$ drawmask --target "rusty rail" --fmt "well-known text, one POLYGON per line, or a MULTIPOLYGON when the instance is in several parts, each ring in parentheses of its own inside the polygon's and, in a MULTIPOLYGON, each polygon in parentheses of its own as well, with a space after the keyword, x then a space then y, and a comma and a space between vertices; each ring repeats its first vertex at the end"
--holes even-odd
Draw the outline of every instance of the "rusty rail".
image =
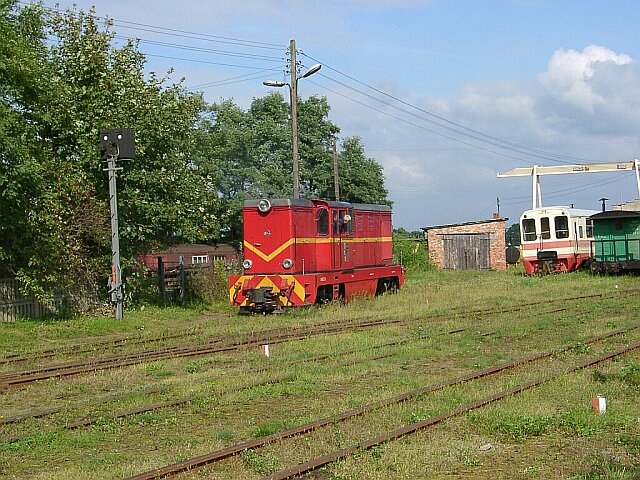
POLYGON ((374 446, 432 426, 447 419, 521 392, 554 379, 562 375, 597 364, 623 354, 640 347, 640 341, 632 345, 626 346, 609 353, 575 364, 567 369, 538 379, 526 382, 506 390, 490 395, 435 416, 407 425, 386 433, 363 441, 359 443, 305 462, 296 466, 285 469, 263 478, 263 480, 282 480, 311 471, 361 450, 370 448, 374 446))
POLYGON ((640 328, 640 323, 631 326, 619 329, 600 335, 591 337, 576 343, 482 369, 451 379, 407 392, 396 396, 381 400, 343 412, 335 416, 322 419, 276 433, 237 444, 229 447, 156 469, 131 477, 126 480, 147 480, 165 477, 217 462, 235 455, 247 449, 257 448, 272 442, 309 432, 322 427, 362 415, 370 411, 386 406, 399 403, 421 395, 443 389, 447 387, 484 377, 521 365, 552 356, 585 345, 593 343, 640 328))

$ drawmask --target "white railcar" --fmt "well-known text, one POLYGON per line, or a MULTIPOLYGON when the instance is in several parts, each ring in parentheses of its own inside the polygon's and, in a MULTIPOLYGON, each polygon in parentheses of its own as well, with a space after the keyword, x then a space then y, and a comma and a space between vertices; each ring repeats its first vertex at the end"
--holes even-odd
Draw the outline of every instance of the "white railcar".
POLYGON ((589 217, 599 212, 593 210, 589 210, 558 206, 533 209, 525 211, 520 218, 521 242, 523 263, 526 273, 543 273, 564 272, 576 270, 589 263, 590 257, 590 243, 593 238, 593 225, 589 217))

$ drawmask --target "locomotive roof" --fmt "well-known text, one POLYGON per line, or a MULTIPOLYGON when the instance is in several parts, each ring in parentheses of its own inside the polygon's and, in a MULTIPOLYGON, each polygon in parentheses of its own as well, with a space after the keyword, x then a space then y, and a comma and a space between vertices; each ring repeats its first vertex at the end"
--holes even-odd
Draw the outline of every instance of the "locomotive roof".
POLYGON ((601 212, 591 216, 590 218, 594 220, 612 219, 627 218, 636 218, 640 217, 640 212, 636 211, 622 210, 614 210, 610 211, 601 212))
POLYGON ((551 206, 547 207, 543 207, 530 210, 523 212, 522 216, 526 215, 543 214, 542 210, 549 211, 565 210, 570 216, 584 216, 588 217, 597 213, 597 210, 583 209, 576 208, 565 206, 551 206))
MULTIPOLYGON (((327 206, 331 208, 351 208, 359 210, 390 212, 391 208, 387 205, 368 204, 360 203, 355 203, 332 201, 317 199, 310 200, 306 199, 295 199, 287 198, 285 199, 268 199, 272 206, 277 207, 311 207, 318 204, 327 206)), ((244 205, 246 207, 257 207, 261 199, 253 199, 251 200, 245 200, 244 205)))

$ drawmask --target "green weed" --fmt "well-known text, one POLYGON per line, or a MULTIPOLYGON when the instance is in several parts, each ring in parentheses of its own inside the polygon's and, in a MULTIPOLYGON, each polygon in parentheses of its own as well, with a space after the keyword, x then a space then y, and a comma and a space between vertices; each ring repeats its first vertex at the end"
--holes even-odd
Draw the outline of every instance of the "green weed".
POLYGON ((625 434, 618 435, 616 442, 620 445, 625 446, 631 453, 636 454, 640 453, 640 435, 625 434))
POLYGON ((540 436, 545 432, 550 422, 548 418, 543 416, 528 416, 520 418, 504 420, 497 420, 494 426, 494 429, 499 432, 509 435, 516 439, 523 439, 532 436, 540 436))
POLYGON ((258 454, 249 449, 242 452, 242 459, 245 464, 252 468, 255 473, 259 475, 265 475, 272 472, 277 464, 278 460, 275 456, 268 454, 258 454))
POLYGON ((564 431, 568 433, 583 437, 594 435, 595 429, 593 423, 597 417, 596 417, 588 410, 579 408, 577 409, 573 409, 562 414, 557 421, 557 425, 564 431))

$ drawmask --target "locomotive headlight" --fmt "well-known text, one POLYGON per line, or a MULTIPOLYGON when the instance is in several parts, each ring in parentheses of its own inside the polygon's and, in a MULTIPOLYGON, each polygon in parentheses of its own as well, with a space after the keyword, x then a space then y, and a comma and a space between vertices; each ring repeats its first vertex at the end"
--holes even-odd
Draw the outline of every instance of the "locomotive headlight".
POLYGON ((267 199, 261 199, 258 203, 258 208, 260 212, 265 213, 269 212, 271 208, 271 204, 269 200, 267 199))
POLYGON ((285 269, 291 269, 293 265, 293 260, 287 258, 283 260, 282 265, 285 269))
POLYGON ((245 259, 242 263, 243 268, 246 270, 251 269, 252 265, 252 261, 249 259, 245 259))

